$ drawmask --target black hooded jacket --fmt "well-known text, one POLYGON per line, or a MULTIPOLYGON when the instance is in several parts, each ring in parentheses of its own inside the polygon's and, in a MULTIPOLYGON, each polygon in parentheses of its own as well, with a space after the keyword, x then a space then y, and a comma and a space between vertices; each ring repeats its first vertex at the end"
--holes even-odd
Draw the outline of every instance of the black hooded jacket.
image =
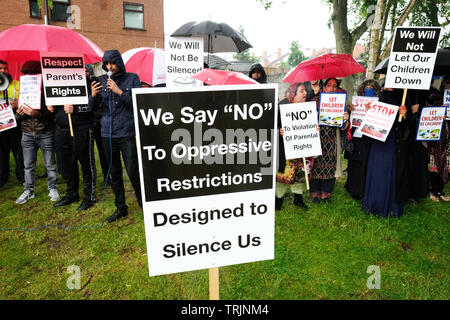
POLYGON ((110 124, 112 124, 111 129, 111 137, 115 138, 135 136, 134 119, 132 103, 132 97, 131 88, 140 88, 140 80, 136 73, 130 73, 126 72, 125 66, 120 52, 116 50, 108 50, 104 52, 102 68, 107 72, 106 62, 110 61, 119 67, 119 71, 113 74, 111 78, 123 92, 121 96, 106 90, 108 77, 107 75, 100 76, 99 79, 103 89, 95 98, 89 97, 89 108, 94 111, 99 110, 101 117, 101 133, 102 137, 109 137, 110 131, 110 124))
POLYGON ((252 65, 249 72, 249 76, 251 79, 252 72, 253 74, 256 70, 260 72, 261 74, 261 78, 256 80, 258 82, 262 84, 268 83, 267 82, 267 76, 265 71, 262 65, 258 63, 252 65))

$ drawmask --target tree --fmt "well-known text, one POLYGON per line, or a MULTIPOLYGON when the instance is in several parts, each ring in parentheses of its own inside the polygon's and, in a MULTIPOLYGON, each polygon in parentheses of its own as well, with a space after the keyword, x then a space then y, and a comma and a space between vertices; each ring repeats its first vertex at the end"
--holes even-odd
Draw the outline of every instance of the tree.
MULTIPOLYGON (((249 49, 247 49, 234 55, 233 56, 234 59, 238 61, 245 62, 251 62, 255 63, 260 62, 261 58, 254 55, 255 54, 250 54, 249 49)), ((239 28, 239 32, 244 36, 244 30, 243 26, 240 26, 239 28)))
POLYGON ((301 50, 301 46, 299 45, 299 41, 294 41, 292 42, 291 43, 290 50, 290 54, 287 61, 288 65, 292 68, 297 66, 298 64, 307 59, 303 52, 301 50))

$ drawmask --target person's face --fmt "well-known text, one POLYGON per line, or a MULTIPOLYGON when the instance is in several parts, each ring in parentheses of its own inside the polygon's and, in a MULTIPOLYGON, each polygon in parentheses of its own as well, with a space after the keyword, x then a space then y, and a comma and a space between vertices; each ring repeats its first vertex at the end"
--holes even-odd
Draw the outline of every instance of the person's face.
POLYGON ((297 89, 296 95, 295 95, 293 99, 293 103, 301 103, 306 101, 307 92, 305 87, 304 85, 300 85, 297 89))
POLYGON ((105 63, 107 70, 113 72, 113 74, 118 72, 120 68, 115 64, 109 61, 105 63))
POLYGON ((336 81, 333 79, 332 79, 328 81, 324 89, 325 92, 337 92, 338 85, 336 81))
POLYGON ((0 63, 0 73, 5 74, 3 75, 7 76, 9 75, 9 71, 8 66, 9 65, 0 63))
POLYGON ((259 71, 257 70, 253 72, 252 75, 252 79, 256 80, 261 78, 262 77, 262 73, 259 71))

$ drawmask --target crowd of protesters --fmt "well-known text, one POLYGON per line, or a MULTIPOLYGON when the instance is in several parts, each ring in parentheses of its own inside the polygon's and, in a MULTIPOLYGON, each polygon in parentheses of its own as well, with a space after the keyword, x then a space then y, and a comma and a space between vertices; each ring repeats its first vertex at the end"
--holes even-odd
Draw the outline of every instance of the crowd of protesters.
MULTIPOLYGON (((89 101, 88 105, 73 105, 69 104, 57 106, 46 105, 43 91, 41 91, 40 110, 33 109, 26 104, 18 106, 19 87, 15 88, 17 81, 13 81, 9 73, 7 61, 0 61, 0 72, 7 76, 11 86, 3 92, 3 98, 9 101, 17 121, 18 127, 0 132, 1 157, 0 162, 0 187, 7 183, 9 176, 9 159, 11 150, 15 158, 17 180, 24 185, 24 191, 14 202, 19 205, 24 204, 35 197, 35 172, 39 148, 43 157, 50 199, 55 207, 66 206, 80 201, 79 188, 79 166, 81 166, 83 185, 83 199, 77 210, 87 210, 97 202, 96 193, 96 166, 94 152, 94 141, 96 141, 105 185, 110 184, 115 196, 116 211, 105 220, 110 223, 128 215, 122 172, 122 157, 139 205, 142 208, 134 126, 131 89, 142 87, 137 74, 127 72, 121 55, 118 50, 107 50, 103 56, 102 67, 106 71, 110 71, 111 75, 104 74, 98 78, 94 77, 92 66, 86 64, 86 73, 89 101), (61 174, 66 184, 66 194, 60 198, 57 184, 58 174, 61 174), (69 125, 69 115, 72 117, 73 137, 69 125)), ((27 75, 42 74, 40 61, 31 60, 24 63, 20 72, 27 75)))
MULTIPOLYGON (((89 101, 88 105, 68 105, 54 106, 46 105, 43 91, 41 95, 41 110, 35 110, 26 105, 18 106, 18 82, 13 80, 9 74, 7 61, 0 61, 0 70, 10 81, 10 87, 2 93, 4 98, 9 100, 17 120, 17 128, 0 132, 0 188, 8 182, 10 152, 14 155, 16 179, 24 186, 24 191, 15 202, 20 205, 34 198, 35 174, 38 150, 42 151, 50 199, 56 207, 66 206, 80 201, 79 188, 79 164, 81 168, 83 183, 83 199, 77 210, 87 210, 98 201, 95 194, 97 173, 94 152, 94 140, 97 147, 105 185, 109 182, 114 193, 116 210, 106 221, 110 223, 128 215, 122 171, 122 158, 139 206, 142 207, 132 103, 131 89, 149 85, 141 83, 137 74, 127 72, 121 55, 117 50, 107 50, 103 57, 102 68, 111 74, 94 77, 92 66, 86 64, 86 73, 89 101), (60 197, 57 184, 58 172, 62 175, 66 185, 65 195, 60 197), (67 114, 72 116, 73 136, 71 136, 67 114)), ((400 106, 397 118, 401 116, 405 121, 395 121, 385 143, 365 136, 353 136, 356 130, 348 124, 352 108, 349 104, 344 116, 344 125, 340 128, 324 126, 319 128, 322 155, 305 159, 285 159, 281 123, 278 118, 278 125, 280 129, 276 186, 275 209, 280 211, 285 196, 292 193, 294 197, 294 205, 304 210, 308 209, 303 198, 307 171, 310 188, 310 196, 314 204, 331 202, 336 178, 342 175, 341 154, 348 161, 345 188, 353 198, 361 200, 362 210, 380 216, 399 216, 403 214, 403 206, 407 201, 414 203, 419 199, 427 197, 434 201, 450 201, 443 191, 449 177, 450 121, 444 121, 441 140, 437 142, 417 142, 414 135, 416 131, 421 107, 442 105, 444 90, 450 89, 450 77, 445 76, 439 89, 432 88, 428 91, 412 92, 401 106, 402 90, 383 88, 374 80, 363 81, 356 94, 362 96, 379 97, 380 101, 400 106)), ((279 104, 314 101, 319 105, 320 93, 346 92, 340 86, 340 79, 330 78, 319 81, 291 84, 286 92, 286 97, 279 104)), ((249 76, 260 83, 267 83, 267 76, 261 64, 256 64, 250 69, 249 76)), ((40 61, 27 61, 20 70, 24 74, 41 74, 40 61)))
MULTIPOLYGON (((353 136, 356 130, 347 123, 353 107, 350 103, 344 116, 344 125, 340 128, 320 126, 320 135, 322 155, 306 159, 311 164, 310 183, 310 196, 313 203, 328 203, 332 201, 332 195, 336 178, 342 175, 340 164, 341 154, 347 161, 345 190, 355 199, 360 200, 362 210, 378 216, 387 217, 400 217, 403 213, 404 203, 416 204, 419 199, 430 198, 433 202, 450 201, 450 197, 446 196, 443 190, 449 179, 450 161, 450 121, 444 121, 440 141, 424 142, 415 140, 421 109, 426 106, 443 106, 444 91, 450 89, 450 76, 443 76, 439 90, 431 86, 429 91, 410 90, 404 106, 402 103, 403 90, 381 87, 376 80, 366 80, 358 87, 357 96, 379 97, 379 101, 399 106, 397 118, 384 143, 366 136, 353 136), (405 121, 398 121, 400 116, 405 121)), ((283 201, 283 197, 290 192, 294 195, 294 204, 303 210, 307 210, 302 197, 305 190, 304 168, 301 159, 293 159, 286 161, 284 154, 281 123, 279 118, 278 125, 280 130, 278 164, 275 204, 275 209, 280 211, 283 201)), ((345 92, 340 86, 340 80, 333 78, 318 82, 321 89, 314 89, 316 82, 294 83, 287 89, 286 98, 278 104, 310 101, 315 101, 319 108, 319 92, 345 92)))

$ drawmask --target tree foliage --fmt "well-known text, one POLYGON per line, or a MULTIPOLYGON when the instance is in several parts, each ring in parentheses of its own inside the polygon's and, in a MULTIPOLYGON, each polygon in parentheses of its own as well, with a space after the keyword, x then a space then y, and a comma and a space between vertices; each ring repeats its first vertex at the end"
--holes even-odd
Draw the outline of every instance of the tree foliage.
POLYGON ((290 47, 290 54, 287 61, 288 65, 292 68, 297 66, 298 64, 307 59, 307 58, 304 54, 299 43, 299 41, 292 41, 290 47))

